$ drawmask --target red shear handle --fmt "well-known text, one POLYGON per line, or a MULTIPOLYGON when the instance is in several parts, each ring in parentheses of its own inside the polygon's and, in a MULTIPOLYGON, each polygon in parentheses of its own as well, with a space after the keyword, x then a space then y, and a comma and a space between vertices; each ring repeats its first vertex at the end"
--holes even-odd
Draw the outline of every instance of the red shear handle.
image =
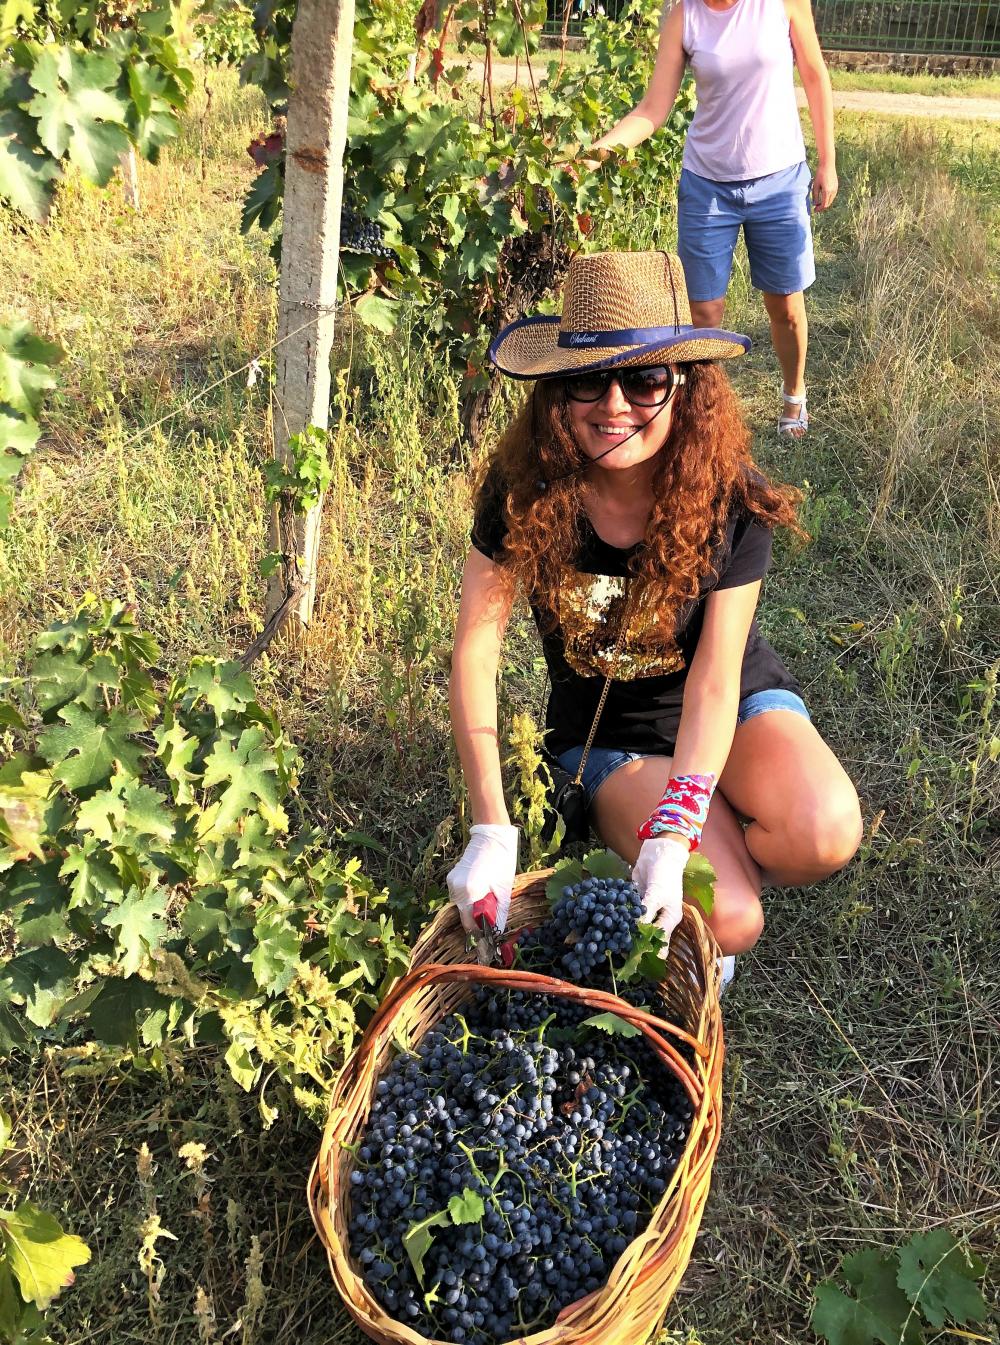
POLYGON ((485 923, 492 929, 496 929, 498 911, 496 895, 490 890, 482 899, 475 902, 472 908, 472 913, 474 920, 481 924, 485 923))

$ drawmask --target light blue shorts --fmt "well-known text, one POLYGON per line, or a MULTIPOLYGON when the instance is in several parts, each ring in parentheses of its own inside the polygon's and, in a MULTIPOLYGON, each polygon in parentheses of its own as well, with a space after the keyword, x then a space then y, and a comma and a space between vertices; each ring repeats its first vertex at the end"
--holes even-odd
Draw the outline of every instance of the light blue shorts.
POLYGON ((763 292, 784 295, 803 291, 816 280, 811 227, 811 174, 805 161, 779 172, 744 181, 716 182, 682 168, 678 189, 678 247, 691 300, 708 301, 724 297, 728 289, 739 229, 743 227, 753 287, 763 292))
MULTIPOLYGON (((600 787, 609 776, 623 765, 642 758, 662 754, 594 747, 588 755, 582 778, 588 807, 592 805, 594 797, 600 787)), ((811 716, 802 698, 794 692, 784 689, 767 689, 750 694, 741 701, 738 708, 737 726, 761 714, 776 710, 790 711, 811 720, 811 716)), ((560 765, 572 775, 576 773, 584 748, 580 745, 567 750, 557 758, 560 765)))

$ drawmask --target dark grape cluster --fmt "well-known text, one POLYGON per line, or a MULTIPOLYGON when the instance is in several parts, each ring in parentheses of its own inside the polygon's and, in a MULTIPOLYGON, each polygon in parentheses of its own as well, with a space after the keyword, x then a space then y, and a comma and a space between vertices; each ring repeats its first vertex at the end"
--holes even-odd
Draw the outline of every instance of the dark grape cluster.
MULTIPOLYGON (((691 1119, 691 1104, 679 1082, 661 1065, 644 1036, 609 1035, 587 1024, 591 1008, 559 997, 483 987, 423 1038, 416 1052, 400 1055, 377 1085, 369 1123, 357 1149, 351 1184, 350 1246, 367 1285, 388 1313, 423 1335, 470 1345, 491 1345, 550 1326, 562 1308, 600 1287, 623 1250, 645 1227, 684 1149, 691 1119), (415 1264, 414 1227, 427 1219, 433 1226, 415 1264), (460 1222, 448 1216, 458 1197, 460 1222)), ((565 889, 549 922, 528 936, 525 963, 544 959, 567 975, 564 958, 602 975, 603 961, 624 962, 630 950, 638 897, 630 884, 599 878, 565 889)))
POLYGON ((550 922, 518 941, 518 963, 528 969, 603 988, 610 983, 610 973, 620 971, 632 952, 643 910, 642 901, 634 884, 623 879, 607 878, 589 878, 565 888, 553 908, 550 922))
POLYGON ((381 225, 346 207, 342 209, 340 235, 340 245, 342 249, 353 251, 379 258, 396 260, 396 253, 384 244, 383 230, 381 225))

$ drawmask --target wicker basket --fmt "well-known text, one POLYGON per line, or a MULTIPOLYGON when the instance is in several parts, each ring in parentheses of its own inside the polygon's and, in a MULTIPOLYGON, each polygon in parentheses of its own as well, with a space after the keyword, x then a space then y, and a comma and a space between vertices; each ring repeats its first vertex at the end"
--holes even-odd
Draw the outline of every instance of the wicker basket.
MULTIPOLYGON (((366 1287, 350 1254, 348 1240, 350 1176, 355 1160, 346 1145, 356 1144, 367 1122, 377 1081, 393 1061, 398 1041, 416 1042, 480 984, 490 983, 576 998, 600 1012, 609 1009, 641 1028, 664 1065, 676 1074, 693 1102, 694 1112, 687 1146, 646 1229, 625 1249, 602 1288, 564 1309, 552 1327, 517 1339, 517 1345, 642 1345, 659 1327, 688 1262, 708 1192, 712 1164, 720 1133, 723 1050, 716 943, 697 913, 686 905, 683 921, 673 935, 662 995, 665 1022, 604 993, 529 973, 469 965, 464 933, 454 907, 450 905, 438 914, 415 945, 411 970, 387 996, 335 1086, 322 1143, 309 1179, 308 1198, 313 1220, 326 1251, 333 1279, 349 1312, 367 1336, 386 1345, 427 1345, 428 1338, 390 1317, 366 1287), (682 1041, 692 1048, 681 1055, 672 1041, 682 1041)), ((549 914, 544 888, 551 871, 521 876, 515 888, 509 927, 513 929, 540 922, 549 914)))

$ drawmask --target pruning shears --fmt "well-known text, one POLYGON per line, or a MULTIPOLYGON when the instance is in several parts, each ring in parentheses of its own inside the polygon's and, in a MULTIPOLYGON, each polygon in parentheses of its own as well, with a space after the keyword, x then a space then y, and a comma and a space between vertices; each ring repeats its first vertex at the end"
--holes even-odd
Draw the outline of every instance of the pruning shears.
POLYGON ((476 930, 468 935, 468 946, 470 951, 474 950, 479 963, 484 966, 491 966, 497 961, 503 937, 496 924, 498 911, 496 895, 491 891, 473 905, 472 914, 476 924, 476 930))

